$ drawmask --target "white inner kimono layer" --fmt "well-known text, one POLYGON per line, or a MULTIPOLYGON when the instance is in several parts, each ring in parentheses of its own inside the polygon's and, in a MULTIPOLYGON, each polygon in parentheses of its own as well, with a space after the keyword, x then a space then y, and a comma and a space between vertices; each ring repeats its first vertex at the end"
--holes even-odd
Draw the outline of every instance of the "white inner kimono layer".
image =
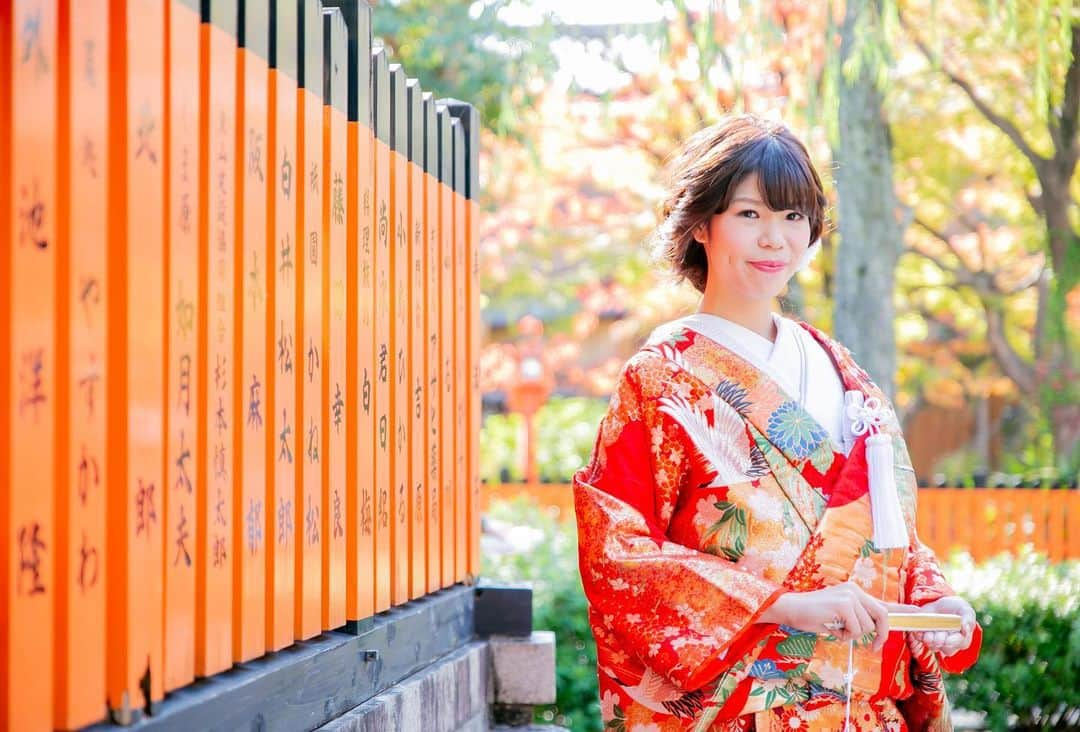
POLYGON ((778 330, 775 342, 741 325, 717 315, 698 312, 677 321, 728 348, 771 376, 797 402, 800 398, 800 389, 802 362, 799 343, 806 354, 806 391, 804 408, 829 434, 835 451, 843 453, 844 387, 830 355, 811 334, 791 320, 776 313, 771 314, 778 330))

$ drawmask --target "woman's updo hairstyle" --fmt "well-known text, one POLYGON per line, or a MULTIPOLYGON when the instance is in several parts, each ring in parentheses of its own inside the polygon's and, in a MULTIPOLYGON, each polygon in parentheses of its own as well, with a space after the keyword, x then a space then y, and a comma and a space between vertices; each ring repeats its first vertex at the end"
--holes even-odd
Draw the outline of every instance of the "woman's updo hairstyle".
POLYGON ((708 269, 704 246, 694 239, 694 230, 728 208, 736 188, 749 174, 757 173, 761 194, 769 208, 776 211, 795 210, 806 216, 810 225, 810 243, 816 242, 823 230, 826 200, 821 182, 804 145, 782 124, 750 115, 730 116, 692 136, 670 162, 667 169, 666 195, 660 210, 661 220, 654 237, 653 256, 668 265, 679 280, 685 278, 700 292, 705 292, 708 269))

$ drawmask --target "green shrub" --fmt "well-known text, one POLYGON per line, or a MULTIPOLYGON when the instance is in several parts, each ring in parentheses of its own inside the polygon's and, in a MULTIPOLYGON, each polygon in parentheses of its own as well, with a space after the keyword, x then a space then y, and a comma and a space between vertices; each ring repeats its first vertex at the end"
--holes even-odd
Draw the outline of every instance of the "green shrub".
MULTIPOLYGON (((607 400, 579 397, 554 397, 539 410, 536 419, 536 454, 539 477, 544 482, 568 483, 574 472, 585 464, 591 454, 600 421, 607 407, 607 400)), ((523 447, 520 443, 524 438, 523 418, 517 414, 496 414, 485 417, 481 430, 480 449, 480 469, 482 481, 501 482, 506 478, 513 482, 523 481, 523 447)))
POLYGON ((554 631, 556 636, 557 700, 555 705, 537 708, 536 721, 559 724, 577 732, 597 732, 601 731, 595 644, 588 622, 586 600, 579 576, 575 524, 571 521, 560 522, 524 497, 513 501, 496 500, 492 502, 488 515, 516 525, 527 525, 542 530, 546 539, 525 554, 483 557, 482 576, 497 581, 531 581, 533 588, 534 629, 554 631))
POLYGON ((1080 729, 1080 562, 1053 563, 1028 550, 1015 557, 1003 555, 976 566, 967 554, 955 555, 944 570, 957 592, 974 606, 985 636, 979 661, 962 676, 948 676, 946 681, 953 707, 986 712, 985 725, 992 730, 1017 729, 1080 729))

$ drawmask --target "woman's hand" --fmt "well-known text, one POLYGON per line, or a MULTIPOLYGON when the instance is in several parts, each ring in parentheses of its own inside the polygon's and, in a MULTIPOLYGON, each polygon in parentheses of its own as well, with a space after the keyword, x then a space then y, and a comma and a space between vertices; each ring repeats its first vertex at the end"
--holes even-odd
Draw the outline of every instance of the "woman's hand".
POLYGON ((889 630, 888 617, 889 612, 919 612, 919 607, 881 601, 867 594, 861 587, 849 581, 815 591, 802 593, 789 592, 782 595, 762 613, 758 622, 783 624, 805 631, 819 633, 830 633, 841 640, 857 639, 871 632, 877 633, 872 650, 879 652, 886 642, 889 630))
POLYGON ((920 632, 913 634, 933 651, 937 652, 946 657, 951 656, 969 647, 972 641, 976 620, 976 616, 972 607, 963 599, 957 596, 946 596, 920 607, 920 612, 929 612, 959 615, 961 619, 961 631, 928 631, 920 632))

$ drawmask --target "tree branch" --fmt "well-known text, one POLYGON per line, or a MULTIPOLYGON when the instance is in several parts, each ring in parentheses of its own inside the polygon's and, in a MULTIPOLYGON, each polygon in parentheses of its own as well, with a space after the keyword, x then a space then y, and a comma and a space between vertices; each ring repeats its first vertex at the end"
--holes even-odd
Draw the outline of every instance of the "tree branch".
POLYGON ((1071 29, 1071 62, 1065 77, 1061 114, 1057 118, 1052 128, 1057 153, 1055 157, 1067 163, 1065 169, 1071 172, 1075 166, 1079 152, 1077 129, 1080 112, 1080 24, 1074 24, 1071 29))
MULTIPOLYGON (((962 90, 979 112, 991 123, 1010 139, 1023 155, 1028 158, 1040 176, 1048 160, 1037 153, 1032 149, 1018 128, 1008 119, 996 112, 980 98, 969 81, 948 69, 943 58, 938 65, 951 82, 962 90)), ((934 54, 906 20, 903 14, 899 14, 900 22, 919 50, 931 64, 935 64, 934 54)))
POLYGON ((1019 356, 1009 343, 1004 332, 1004 318, 1002 312, 991 304, 983 300, 983 307, 986 315, 987 335, 991 353, 1002 372, 1016 384, 1022 392, 1028 395, 1035 395, 1037 384, 1034 368, 1019 356))

